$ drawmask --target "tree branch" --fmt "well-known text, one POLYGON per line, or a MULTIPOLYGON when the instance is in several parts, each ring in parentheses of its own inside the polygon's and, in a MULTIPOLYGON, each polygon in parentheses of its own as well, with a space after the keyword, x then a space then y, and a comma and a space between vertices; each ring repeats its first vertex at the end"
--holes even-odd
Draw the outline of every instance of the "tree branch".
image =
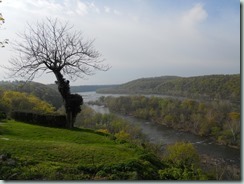
POLYGON ((4 66, 12 76, 18 76, 27 78, 32 80, 38 73, 48 70, 52 72, 62 72, 63 75, 73 79, 82 78, 86 75, 93 75, 96 70, 106 71, 111 67, 103 64, 104 59, 101 59, 101 54, 93 47, 94 43, 94 40, 85 40, 81 33, 82 32, 72 31, 73 26, 70 26, 67 22, 63 24, 57 20, 47 19, 46 21, 38 22, 34 27, 32 23, 27 25, 27 31, 18 35, 21 40, 15 43, 13 48, 17 54, 9 61, 10 65, 8 66, 4 66))

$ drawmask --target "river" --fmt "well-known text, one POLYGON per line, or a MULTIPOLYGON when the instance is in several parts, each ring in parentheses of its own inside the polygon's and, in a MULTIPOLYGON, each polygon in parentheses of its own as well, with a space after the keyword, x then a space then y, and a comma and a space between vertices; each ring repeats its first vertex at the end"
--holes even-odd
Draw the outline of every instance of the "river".
MULTIPOLYGON (((184 141, 192 143, 196 148, 200 154, 210 155, 216 158, 221 159, 229 163, 235 164, 240 166, 240 150, 222 145, 215 144, 210 139, 199 136, 186 132, 178 131, 168 127, 136 118, 129 116, 125 116, 119 115, 128 120, 132 124, 140 126, 142 131, 147 137, 150 142, 162 145, 172 144, 178 141, 184 141)), ((86 92, 78 94, 82 95, 85 103, 89 101, 94 101, 98 99, 102 96, 112 96, 116 97, 123 96, 128 96, 124 94, 120 95, 116 94, 98 94, 95 92, 86 92)), ((96 105, 90 105, 91 108, 100 113, 104 114, 109 113, 109 109, 105 107, 96 105)), ((144 96, 150 96, 149 94, 144 96)), ((165 97, 164 95, 160 97, 165 97)))

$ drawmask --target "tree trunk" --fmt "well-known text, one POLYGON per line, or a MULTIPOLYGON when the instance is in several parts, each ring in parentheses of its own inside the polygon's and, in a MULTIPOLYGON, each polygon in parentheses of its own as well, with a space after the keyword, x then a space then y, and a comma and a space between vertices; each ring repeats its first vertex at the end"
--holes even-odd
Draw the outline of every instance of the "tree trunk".
POLYGON ((70 88, 69 81, 64 79, 61 73, 59 72, 55 72, 56 77, 57 79, 56 84, 58 85, 58 89, 63 99, 65 108, 66 116, 66 128, 70 129, 74 127, 74 123, 77 115, 81 110, 80 106, 83 104, 83 97, 77 94, 71 94, 70 92, 70 88))
POLYGON ((65 110, 66 114, 66 125, 65 127, 69 129, 73 128, 72 115, 72 111, 70 107, 70 94, 71 96, 70 90, 69 81, 64 79, 61 73, 59 71, 54 73, 57 79, 56 84, 58 85, 58 89, 63 99, 64 103, 65 110))
POLYGON ((73 121, 72 112, 70 111, 67 112, 66 110, 66 128, 70 129, 73 128, 73 121))

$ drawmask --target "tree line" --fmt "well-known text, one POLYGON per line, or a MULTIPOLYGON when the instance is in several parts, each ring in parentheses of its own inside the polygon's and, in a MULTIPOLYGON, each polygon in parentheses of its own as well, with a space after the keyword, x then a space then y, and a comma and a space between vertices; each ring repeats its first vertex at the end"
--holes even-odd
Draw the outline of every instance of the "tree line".
POLYGON ((109 96, 110 97, 101 97, 97 103, 101 105, 102 104, 106 106, 113 112, 118 112, 122 114, 135 116, 135 117, 155 122, 176 129, 193 133, 197 135, 204 136, 212 137, 216 142, 223 144, 235 146, 240 147, 240 107, 227 101, 223 101, 201 102, 193 100, 188 99, 182 100, 170 98, 149 97, 141 96, 122 96, 117 98, 109 96))

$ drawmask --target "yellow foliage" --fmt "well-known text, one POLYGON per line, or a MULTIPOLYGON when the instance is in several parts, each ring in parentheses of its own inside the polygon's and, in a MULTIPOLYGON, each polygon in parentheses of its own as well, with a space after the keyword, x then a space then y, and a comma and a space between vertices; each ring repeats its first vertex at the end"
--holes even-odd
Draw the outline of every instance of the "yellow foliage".
POLYGON ((178 166, 183 165, 185 166, 198 165, 200 160, 199 153, 198 155, 197 151, 191 143, 178 142, 176 143, 168 146, 167 149, 167 155, 165 156, 165 160, 169 161, 174 164, 178 166))
POLYGON ((230 112, 228 115, 231 120, 240 120, 240 113, 236 112, 230 112))
POLYGON ((106 129, 99 129, 95 132, 101 132, 102 133, 109 134, 110 132, 106 129))
POLYGON ((37 112, 46 113, 50 113, 54 112, 55 108, 53 106, 46 102, 41 100, 38 98, 32 95, 26 94, 28 93, 24 93, 13 91, 4 91, 3 95, 1 97, 1 103, 5 106, 6 110, 10 111, 13 110, 23 110, 37 112))
POLYGON ((115 134, 115 136, 117 139, 124 140, 129 140, 130 138, 130 134, 127 133, 123 130, 121 130, 121 131, 115 134))

